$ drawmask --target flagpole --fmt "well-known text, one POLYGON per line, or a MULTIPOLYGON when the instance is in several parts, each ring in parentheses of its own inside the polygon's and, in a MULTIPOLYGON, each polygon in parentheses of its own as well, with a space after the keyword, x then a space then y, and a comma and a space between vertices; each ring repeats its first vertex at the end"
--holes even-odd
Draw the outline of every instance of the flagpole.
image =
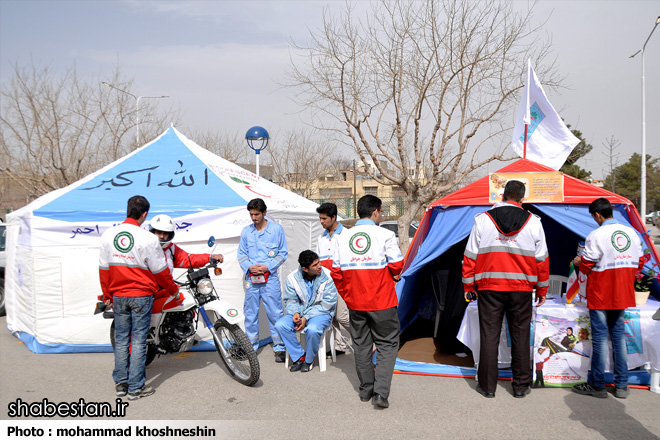
POLYGON ((523 159, 526 159, 527 140, 527 136, 528 124, 525 124, 524 141, 524 152, 523 159))

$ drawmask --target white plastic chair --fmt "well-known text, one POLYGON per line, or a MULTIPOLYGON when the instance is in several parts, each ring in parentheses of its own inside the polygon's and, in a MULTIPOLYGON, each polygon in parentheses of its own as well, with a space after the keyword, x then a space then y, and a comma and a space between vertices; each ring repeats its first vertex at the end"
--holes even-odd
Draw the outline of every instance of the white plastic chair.
MULTIPOLYGON (((326 357, 327 347, 326 339, 331 338, 330 348, 331 352, 331 356, 333 363, 336 362, 336 353, 334 343, 335 330, 332 325, 329 325, 324 332, 319 344, 319 347, 316 359, 318 359, 319 370, 322 372, 326 371, 327 367, 326 357)), ((298 340, 302 345, 304 349, 305 346, 305 342, 303 338, 307 329, 304 329, 303 331, 295 333, 298 340)), ((285 355, 285 367, 289 369, 290 357, 287 349, 285 355)))
POLYGON ((549 275, 549 284, 548 293, 553 296, 549 296, 549 298, 553 298, 555 296, 561 296, 563 292, 562 293, 563 287, 563 283, 568 283, 568 278, 564 276, 556 275, 549 275))

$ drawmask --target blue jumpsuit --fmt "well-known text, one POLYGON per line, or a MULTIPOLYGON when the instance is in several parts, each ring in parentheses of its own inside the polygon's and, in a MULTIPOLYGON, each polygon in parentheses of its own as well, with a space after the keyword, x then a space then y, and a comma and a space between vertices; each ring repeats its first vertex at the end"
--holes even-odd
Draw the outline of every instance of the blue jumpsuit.
POLYGON ((246 333, 256 351, 259 345, 259 322, 258 324, 260 300, 262 301, 269 321, 269 326, 272 339, 274 352, 285 352, 285 346, 275 327, 275 323, 283 316, 281 285, 276 270, 286 261, 288 254, 284 230, 280 225, 272 221, 268 221, 266 227, 263 231, 258 231, 253 224, 245 227, 242 231, 238 251, 238 261, 245 275, 245 297, 244 308, 246 333), (256 264, 263 264, 267 266, 270 273, 268 281, 264 284, 252 284, 249 275, 249 267, 256 264))

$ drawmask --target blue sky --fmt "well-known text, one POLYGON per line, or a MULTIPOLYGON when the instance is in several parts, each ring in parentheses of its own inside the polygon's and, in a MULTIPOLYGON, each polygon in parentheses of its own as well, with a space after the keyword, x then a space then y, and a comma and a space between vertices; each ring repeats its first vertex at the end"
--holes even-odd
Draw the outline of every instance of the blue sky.
MULTIPOLYGON (((169 95, 168 104, 180 108, 183 115, 183 130, 216 130, 242 134, 252 125, 263 125, 273 133, 302 125, 307 116, 291 101, 292 90, 278 88, 277 82, 283 80, 290 58, 289 40, 304 41, 308 36, 308 29, 320 26, 323 8, 338 10, 344 5, 342 1, 72 1, 0 0, 0 80, 11 76, 11 62, 24 63, 31 61, 61 71, 75 63, 80 75, 101 78, 110 75, 115 65, 120 64, 124 75, 135 77, 134 92, 139 95, 169 95)), ((611 135, 620 140, 619 163, 626 162, 632 152, 641 152, 641 60, 627 58, 642 46, 660 12, 660 1, 542 1, 535 15, 537 21, 550 17, 543 29, 553 38, 553 51, 560 73, 567 75, 565 90, 549 92, 550 100, 567 122, 582 131, 595 150, 581 165, 600 177, 607 161, 602 145, 611 135)), ((646 50, 647 153, 660 158, 660 30, 656 30, 646 50)), ((516 2, 519 7, 526 7, 527 1, 516 2)))

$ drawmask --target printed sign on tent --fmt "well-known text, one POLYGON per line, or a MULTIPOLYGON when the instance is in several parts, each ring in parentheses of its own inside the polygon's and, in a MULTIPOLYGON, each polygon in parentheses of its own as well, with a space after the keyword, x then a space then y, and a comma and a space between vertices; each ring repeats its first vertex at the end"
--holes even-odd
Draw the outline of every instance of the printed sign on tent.
POLYGON ((511 180, 516 180, 522 182, 525 186, 525 194, 524 198, 526 203, 553 202, 564 202, 564 186, 563 173, 559 172, 523 172, 519 173, 489 173, 489 202, 494 203, 501 201, 506 183, 511 180))

